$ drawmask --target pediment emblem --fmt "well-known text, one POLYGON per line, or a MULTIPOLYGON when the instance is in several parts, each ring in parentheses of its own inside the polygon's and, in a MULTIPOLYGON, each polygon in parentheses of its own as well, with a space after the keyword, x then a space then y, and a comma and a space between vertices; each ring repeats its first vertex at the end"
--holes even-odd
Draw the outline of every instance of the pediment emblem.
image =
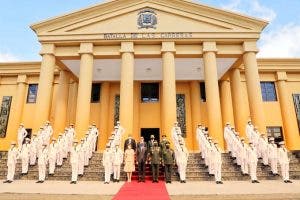
POLYGON ((157 21, 157 15, 154 10, 150 9, 144 9, 138 13, 138 18, 137 22, 138 26, 139 29, 146 28, 146 29, 151 28, 156 29, 157 21))

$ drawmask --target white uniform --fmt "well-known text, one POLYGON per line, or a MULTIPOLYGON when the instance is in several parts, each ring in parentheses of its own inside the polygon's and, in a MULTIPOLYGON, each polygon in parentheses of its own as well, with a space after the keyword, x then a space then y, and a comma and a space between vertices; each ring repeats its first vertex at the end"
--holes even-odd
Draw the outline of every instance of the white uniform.
POLYGON ((263 159, 263 163, 264 165, 268 165, 268 142, 266 137, 260 137, 258 142, 258 146, 257 151, 261 152, 259 153, 258 153, 261 158, 263 159))
POLYGON ((214 171, 215 181, 217 182, 221 182, 221 179, 222 175, 221 177, 222 165, 222 158, 221 154, 222 156, 220 149, 216 146, 214 146, 212 154, 213 165, 214 171))
POLYGON ((63 138, 61 137, 62 138, 58 138, 57 143, 57 148, 56 163, 59 167, 60 166, 63 164, 64 153, 63 152, 66 147, 64 143, 65 143, 63 138))
POLYGON ((248 160, 250 172, 250 176, 252 181, 257 180, 256 172, 257 170, 257 163, 258 161, 256 149, 253 147, 249 147, 247 152, 248 156, 248 160))
POLYGON ((22 168, 22 174, 24 174, 28 173, 29 160, 30 144, 23 144, 21 151, 22 168))
POLYGON ((67 152, 70 152, 72 148, 74 137, 75 139, 75 132, 74 128, 70 127, 70 129, 69 127, 66 133, 67 148, 67 152))
POLYGON ((45 126, 44 127, 45 137, 45 141, 44 141, 47 146, 49 145, 51 136, 52 136, 53 132, 52 126, 50 124, 45 126))
POLYGON ((99 133, 97 128, 95 127, 93 127, 92 130, 91 135, 92 133, 92 151, 95 152, 96 150, 97 145, 97 141, 99 133))
POLYGON ((19 156, 19 152, 17 148, 15 147, 11 148, 10 148, 8 152, 7 167, 8 167, 7 176, 7 180, 12 181, 14 180, 15 169, 17 162, 17 160, 19 156))
POLYGON ((78 146, 79 150, 78 165, 78 175, 83 175, 84 173, 85 156, 86 148, 84 143, 82 143, 78 146))
POLYGON ((249 143, 253 143, 254 144, 252 135, 254 131, 254 128, 252 124, 251 125, 247 124, 246 127, 246 135, 249 141, 249 143))
POLYGON ((49 162, 49 174, 54 174, 55 169, 56 165, 57 155, 57 143, 54 143, 52 142, 49 147, 49 156, 48 154, 49 162))
POLYGON ((39 177, 39 181, 43 181, 45 180, 46 172, 46 166, 48 162, 48 150, 46 147, 44 150, 43 149, 39 155, 38 160, 39 177))
POLYGON ((72 169, 72 176, 71 181, 75 181, 76 182, 78 178, 78 172, 79 156, 79 148, 77 146, 73 146, 71 152, 71 156, 70 161, 72 169))
POLYGON ((247 144, 243 143, 241 143, 240 146, 239 152, 239 156, 241 161, 241 165, 240 163, 241 169, 243 174, 247 174, 249 173, 248 162, 247 154, 248 148, 249 148, 247 144))
POLYGON ((118 149, 114 149, 112 152, 112 156, 113 168, 114 179, 117 180, 121 179, 120 178, 120 171, 121 165, 123 162, 123 153, 121 149, 119 147, 118 149))
POLYGON ((278 174, 278 149, 276 144, 269 144, 268 147, 268 155, 271 168, 273 174, 278 174))
POLYGON ((189 153, 186 147, 184 146, 180 147, 179 147, 177 151, 177 160, 178 170, 180 178, 181 181, 185 181, 186 179, 186 170, 187 164, 189 153))
POLYGON ((25 128, 24 127, 20 127, 18 130, 18 148, 21 148, 24 140, 28 133, 27 132, 25 128))
POLYGON ((286 148, 284 147, 280 147, 278 150, 278 159, 281 169, 281 174, 284 181, 290 180, 289 179, 289 163, 288 152, 286 148))
POLYGON ((87 138, 86 139, 84 143, 85 152, 84 155, 84 166, 88 166, 89 164, 89 147, 90 149, 89 144, 87 138))
POLYGON ((231 149, 232 144, 231 143, 231 130, 229 126, 225 126, 224 131, 224 138, 226 142, 227 146, 228 153, 229 152, 233 151, 231 149))
POLYGON ((103 158, 102 160, 105 171, 105 182, 109 183, 110 181, 111 170, 112 164, 111 165, 112 161, 112 154, 110 149, 106 149, 103 153, 103 158))
POLYGON ((30 148, 30 153, 29 151, 30 157, 30 165, 35 165, 36 163, 37 154, 38 150, 38 146, 39 140, 38 142, 38 137, 33 137, 31 141, 30 148))

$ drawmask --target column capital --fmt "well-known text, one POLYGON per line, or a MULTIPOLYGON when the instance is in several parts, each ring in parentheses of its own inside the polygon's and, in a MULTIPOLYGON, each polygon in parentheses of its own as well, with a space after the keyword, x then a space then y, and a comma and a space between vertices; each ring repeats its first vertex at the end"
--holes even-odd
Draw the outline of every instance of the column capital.
POLYGON ((259 51, 257 47, 257 45, 255 41, 244 41, 243 44, 243 48, 244 52, 253 52, 257 53, 259 51))
POLYGON ((285 71, 277 71, 276 74, 276 80, 279 81, 287 81, 287 75, 285 71))
POLYGON ((20 74, 19 76, 18 74, 17 81, 18 85, 20 83, 27 83, 27 76, 24 74, 20 74))
POLYGON ((44 43, 46 44, 42 44, 42 49, 41 47, 40 55, 42 55, 42 56, 46 54, 50 54, 54 55, 55 53, 55 45, 51 43, 44 43))
POLYGON ((134 53, 134 43, 132 42, 121 42, 121 46, 120 51, 121 55, 123 53, 134 53))
POLYGON ((216 42, 203 42, 203 53, 210 52, 216 52, 218 51, 217 48, 216 42))
POLYGON ((93 43, 80 43, 80 48, 78 53, 81 54, 93 54, 93 43))
POLYGON ((175 43, 176 42, 162 42, 162 45, 161 52, 171 52, 175 53, 176 52, 175 43))

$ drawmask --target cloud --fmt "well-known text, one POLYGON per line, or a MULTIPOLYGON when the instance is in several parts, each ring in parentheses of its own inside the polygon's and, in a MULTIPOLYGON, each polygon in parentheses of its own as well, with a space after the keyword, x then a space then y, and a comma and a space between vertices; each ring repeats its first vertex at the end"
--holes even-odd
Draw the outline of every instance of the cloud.
POLYGON ((260 52, 258 53, 258 57, 282 57, 280 58, 287 57, 300 57, 300 24, 291 23, 286 25, 285 25, 276 29, 277 30, 272 30, 262 34, 261 38, 259 42, 259 46, 260 52))
POLYGON ((276 12, 270 8, 267 7, 261 4, 259 0, 231 0, 228 4, 224 4, 220 6, 224 9, 226 9, 235 12, 245 13, 248 15, 257 17, 265 20, 270 21, 274 20, 276 17, 276 12))
POLYGON ((0 52, 0 62, 9 62, 18 61, 19 59, 14 55, 13 54, 0 52))

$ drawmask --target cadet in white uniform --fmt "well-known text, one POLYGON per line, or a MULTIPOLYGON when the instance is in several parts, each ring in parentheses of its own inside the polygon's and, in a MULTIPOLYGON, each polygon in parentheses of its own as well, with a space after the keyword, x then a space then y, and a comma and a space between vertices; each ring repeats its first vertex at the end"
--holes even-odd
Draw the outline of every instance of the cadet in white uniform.
POLYGON ((79 176, 83 176, 84 172, 85 157, 86 149, 84 142, 86 140, 82 139, 81 138, 81 142, 79 146, 78 145, 79 149, 79 154, 78 169, 78 174, 79 176))
POLYGON ((54 175, 54 173, 56 165, 57 158, 58 146, 56 142, 56 139, 54 138, 53 137, 52 142, 49 147, 48 155, 49 161, 49 175, 54 175))
POLYGON ((30 149, 30 153, 29 151, 30 157, 30 166, 34 166, 36 163, 37 154, 38 150, 39 138, 35 135, 37 134, 33 134, 33 136, 31 140, 30 149))
POLYGON ((74 144, 71 151, 70 162, 72 169, 72 175, 70 184, 77 184, 78 176, 78 172, 79 156, 79 150, 78 145, 77 147, 78 141, 76 140, 74 140, 73 144, 74 144))
POLYGON ((24 125, 25 124, 21 123, 18 130, 18 148, 20 149, 22 147, 24 139, 25 139, 28 134, 25 128, 24 129, 24 125))
POLYGON ((248 156, 248 160, 250 172, 250 176, 252 181, 252 183, 259 183, 259 180, 258 182, 256 174, 257 168, 257 161, 258 163, 257 153, 255 148, 253 144, 254 143, 249 143, 248 154, 247 152, 248 156))
POLYGON ((74 124, 70 124, 68 129, 67 130, 66 135, 68 146, 68 152, 70 152, 72 148, 73 141, 75 137, 75 133, 74 124))
POLYGON ((52 127, 49 121, 46 121, 44 128, 45 136, 45 141, 44 141, 47 146, 50 144, 50 138, 52 137, 53 131, 52 127))
POLYGON ((268 146, 268 155, 271 168, 271 170, 274 176, 278 175, 278 150, 277 146, 274 141, 274 139, 272 136, 270 139, 270 144, 268 146))
POLYGON ((45 181, 46 173, 46 166, 48 162, 48 152, 47 145, 45 144, 43 144, 42 149, 39 155, 38 160, 39 179, 36 183, 43 183, 45 181))
POLYGON ((231 149, 231 127, 229 122, 227 122, 225 127, 224 128, 224 139, 225 139, 228 152, 229 152, 233 151, 231 149))
POLYGON ((284 141, 283 141, 278 144, 280 144, 280 148, 278 150, 278 159, 281 169, 281 174, 283 179, 285 183, 291 183, 293 182, 289 180, 289 163, 288 152, 286 148, 285 149, 284 141))
POLYGON ((242 139, 241 137, 241 142, 239 152, 238 154, 240 158, 241 162, 241 170, 243 175, 248 175, 249 171, 248 164, 247 152, 249 147, 248 146, 245 142, 243 137, 242 139))
POLYGON ((99 132, 97 128, 95 123, 93 123, 92 126, 92 133, 91 131, 92 137, 92 151, 95 152, 96 150, 98 140, 99 132))
POLYGON ((123 162, 123 153, 119 146, 120 145, 116 145, 114 150, 112 150, 112 154, 113 170, 114 182, 119 182, 120 177, 120 173, 121 165, 123 162))
POLYGON ((12 183, 14 179, 15 169, 17 162, 17 160, 19 156, 19 152, 17 148, 16 147, 16 142, 13 141, 12 140, 10 149, 8 151, 7 165, 8 169, 7 174, 7 180, 3 182, 6 183, 12 183))
POLYGON ((182 142, 181 144, 180 142, 180 146, 177 150, 177 160, 178 170, 180 178, 180 183, 186 183, 186 170, 187 164, 189 153, 187 149, 182 142))
POLYGON ((57 148, 56 163, 58 167, 62 166, 63 162, 63 158, 64 154, 63 151, 64 151, 66 147, 64 139, 62 138, 62 134, 59 134, 57 141, 57 148))
POLYGON ((220 148, 218 146, 218 142, 215 141, 214 144, 213 153, 212 151, 212 156, 214 172, 215 180, 216 184, 223 184, 222 179, 221 173, 222 169, 222 156, 220 148))
POLYGON ((109 184, 110 180, 112 163, 112 154, 110 148, 110 146, 108 145, 106 145, 106 149, 103 153, 102 163, 104 167, 105 171, 105 177, 104 184, 109 184))
POLYGON ((268 140, 266 136, 264 135, 266 134, 261 134, 261 135, 258 142, 258 146, 257 150, 259 151, 259 157, 261 157, 264 165, 268 165, 268 140))
POLYGON ((253 137, 252 136, 254 129, 253 125, 251 120, 248 120, 248 122, 246 126, 246 135, 249 141, 249 143, 253 143, 252 139, 253 137))
POLYGON ((25 144, 22 145, 21 152, 22 168, 22 173, 20 174, 24 175, 28 173, 29 159, 30 145, 29 143, 30 139, 28 138, 25 139, 25 144))

